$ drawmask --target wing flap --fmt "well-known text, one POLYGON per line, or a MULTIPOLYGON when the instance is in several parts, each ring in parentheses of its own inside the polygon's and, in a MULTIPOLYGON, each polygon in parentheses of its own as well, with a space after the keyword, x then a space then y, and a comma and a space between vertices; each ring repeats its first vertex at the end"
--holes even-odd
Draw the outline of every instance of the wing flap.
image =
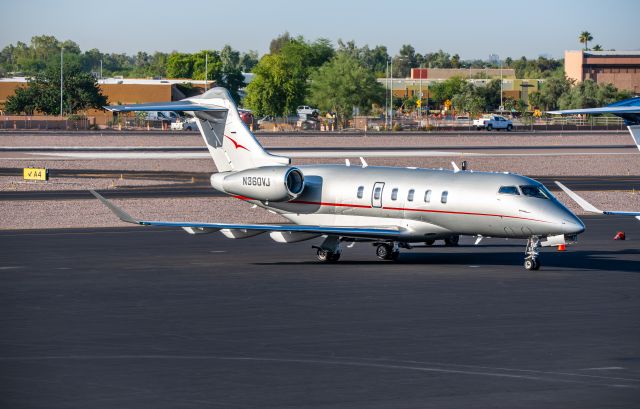
POLYGON ((334 235, 346 237, 363 238, 391 238, 400 236, 402 232, 399 228, 391 227, 380 228, 375 227, 330 226, 285 224, 281 225, 271 224, 241 224, 219 223, 186 222, 149 221, 136 219, 95 191, 90 189, 90 192, 115 214, 119 218, 124 222, 146 226, 180 227, 188 231, 209 231, 227 229, 240 229, 261 232, 289 232, 312 233, 323 235, 334 235))

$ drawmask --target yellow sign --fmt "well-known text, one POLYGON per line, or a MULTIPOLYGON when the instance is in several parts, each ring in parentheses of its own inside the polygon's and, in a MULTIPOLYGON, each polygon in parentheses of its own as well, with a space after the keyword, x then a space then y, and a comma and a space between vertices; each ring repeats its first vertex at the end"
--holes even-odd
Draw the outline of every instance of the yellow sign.
POLYGON ((542 112, 538 109, 536 109, 533 114, 534 117, 539 118, 542 116, 542 112))
POLYGON ((418 108, 421 107, 422 103, 422 102, 419 98, 416 103, 416 104, 418 108))
POLYGON ((25 180, 43 180, 45 181, 49 179, 48 169, 44 168, 24 168, 23 172, 23 176, 25 180))

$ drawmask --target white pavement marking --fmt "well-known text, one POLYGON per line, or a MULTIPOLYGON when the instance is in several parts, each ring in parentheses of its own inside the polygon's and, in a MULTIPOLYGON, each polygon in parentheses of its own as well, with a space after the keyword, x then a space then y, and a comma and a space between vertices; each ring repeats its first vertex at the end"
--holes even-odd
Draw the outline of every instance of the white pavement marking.
POLYGON ((423 366, 418 362, 411 364, 401 361, 397 363, 391 361, 387 363, 366 361, 328 359, 249 357, 244 357, 200 355, 179 355, 142 354, 138 355, 64 355, 42 356, 10 356, 0 357, 0 362, 19 361, 85 360, 208 360, 258 362, 264 362, 320 365, 339 366, 345 366, 392 370, 404 370, 424 372, 440 373, 531 380, 555 383, 568 383, 621 388, 638 388, 640 379, 633 379, 586 375, 569 373, 498 368, 482 367, 477 367, 462 365, 435 364, 430 366, 423 366), (624 380, 626 383, 615 382, 624 380), (466 366, 470 369, 462 369, 466 366))

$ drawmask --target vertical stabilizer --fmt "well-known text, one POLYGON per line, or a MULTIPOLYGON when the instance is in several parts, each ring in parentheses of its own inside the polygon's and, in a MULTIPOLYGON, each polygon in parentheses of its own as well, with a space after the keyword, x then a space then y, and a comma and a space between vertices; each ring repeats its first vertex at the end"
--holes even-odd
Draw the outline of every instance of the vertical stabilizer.
POLYGON ((290 158, 272 155, 265 151, 252 133, 241 119, 236 106, 226 88, 216 87, 199 96, 187 99, 192 103, 210 106, 217 106, 227 108, 227 112, 207 111, 193 111, 200 131, 214 160, 216 166, 219 172, 235 171, 264 166, 290 165, 290 158))

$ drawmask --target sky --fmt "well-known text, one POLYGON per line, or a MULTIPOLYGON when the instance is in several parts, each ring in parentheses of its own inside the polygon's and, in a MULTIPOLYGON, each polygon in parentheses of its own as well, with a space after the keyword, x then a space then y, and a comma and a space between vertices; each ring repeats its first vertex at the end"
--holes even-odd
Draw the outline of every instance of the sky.
POLYGON ((335 44, 338 39, 355 41, 358 46, 386 45, 390 54, 396 54, 403 44, 411 44, 421 54, 441 49, 451 54, 458 53, 462 59, 487 59, 490 54, 498 54, 502 58, 537 57, 541 55, 561 58, 565 50, 578 49, 582 46, 578 41, 579 33, 586 30, 595 38, 591 45, 600 44, 606 49, 627 50, 640 50, 640 0, 583 0, 579 1, 551 0, 520 1, 430 0, 407 2, 370 0, 366 1, 332 0, 315 1, 259 0, 226 1, 208 0, 170 1, 112 0, 108 1, 76 0, 7 0, 1 7, 0 26, 0 48, 21 41, 28 43, 32 36, 45 34, 77 42, 83 51, 97 47, 102 52, 122 52, 133 54, 138 51, 193 52, 205 49, 220 49, 227 44, 243 52, 255 50, 262 55, 268 51, 270 40, 287 31, 294 36, 303 35, 308 41, 326 37, 335 44))

